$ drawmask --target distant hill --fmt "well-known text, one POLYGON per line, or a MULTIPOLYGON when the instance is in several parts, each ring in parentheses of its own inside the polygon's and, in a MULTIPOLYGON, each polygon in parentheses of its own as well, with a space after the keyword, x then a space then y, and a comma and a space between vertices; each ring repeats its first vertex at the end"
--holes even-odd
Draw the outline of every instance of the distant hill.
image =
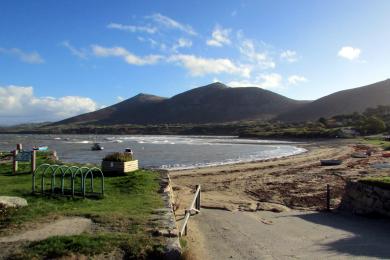
POLYGON ((296 101, 270 91, 254 87, 238 88, 231 88, 221 83, 214 83, 205 86, 193 89, 169 98, 165 98, 146 94, 141 94, 106 108, 93 112, 77 116, 55 123, 55 125, 62 124, 106 124, 110 125, 115 124, 150 124, 173 123, 213 123, 228 122, 246 120, 266 120, 274 118, 280 114, 288 111, 297 109, 308 102, 302 101, 296 101))
POLYGON ((360 113, 364 111, 368 108, 374 108, 380 105, 390 105, 390 79, 369 85, 357 88, 340 91, 316 100, 297 109, 283 113, 277 117, 278 120, 285 121, 296 122, 312 120, 316 120, 322 117, 328 118, 335 115, 348 114, 356 112, 360 113))
POLYGON ((215 83, 193 89, 169 98, 165 98, 146 94, 139 94, 131 98, 103 109, 66 119, 52 125, 69 124, 99 124, 103 125, 126 124, 144 124, 189 123, 197 124, 206 123, 218 123, 249 120, 269 120, 273 119, 288 122, 298 122, 310 120, 316 120, 322 117, 330 117, 335 115, 348 114, 356 112, 362 112, 370 107, 374 108, 380 105, 390 105, 390 80, 386 80, 371 85, 337 92, 314 101, 297 101, 264 89, 254 87, 238 88, 231 88, 221 83, 215 83))

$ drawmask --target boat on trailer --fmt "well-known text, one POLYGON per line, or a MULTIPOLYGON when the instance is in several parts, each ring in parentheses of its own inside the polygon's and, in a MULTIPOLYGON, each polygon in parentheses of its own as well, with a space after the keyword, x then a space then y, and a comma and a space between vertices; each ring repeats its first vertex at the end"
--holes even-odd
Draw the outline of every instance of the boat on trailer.
POLYGON ((36 147, 37 146, 33 147, 33 150, 38 151, 48 151, 48 146, 42 146, 36 147))

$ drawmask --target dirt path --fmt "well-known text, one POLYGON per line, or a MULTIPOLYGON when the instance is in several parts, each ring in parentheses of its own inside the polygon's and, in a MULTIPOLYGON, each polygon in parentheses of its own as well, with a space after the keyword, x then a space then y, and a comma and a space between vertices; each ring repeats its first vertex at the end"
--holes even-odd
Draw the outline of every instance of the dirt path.
MULTIPOLYGON (((323 213, 307 211, 293 211, 281 213, 265 212, 233 212, 218 210, 203 209, 201 214, 191 219, 193 228, 195 224, 201 234, 206 240, 204 252, 200 259, 297 259, 367 259, 390 258, 390 250, 388 246, 390 239, 388 232, 390 224, 387 220, 370 219, 361 217, 343 215, 331 213, 323 213)), ((194 229, 189 231, 197 232, 194 229)))
POLYGON ((18 234, 2 237, 0 237, 0 243, 6 243, 24 241, 34 241, 43 240, 49 237, 54 236, 64 236, 77 235, 82 233, 90 229, 92 222, 89 218, 75 217, 69 217, 47 224, 46 224, 39 228, 31 230, 26 231, 18 234))

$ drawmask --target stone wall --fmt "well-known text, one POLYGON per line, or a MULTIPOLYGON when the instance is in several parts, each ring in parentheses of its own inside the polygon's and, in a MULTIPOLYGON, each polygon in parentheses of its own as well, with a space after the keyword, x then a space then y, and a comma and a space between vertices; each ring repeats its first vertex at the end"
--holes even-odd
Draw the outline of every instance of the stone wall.
POLYGON ((341 209, 350 211, 356 214, 367 215, 375 215, 390 216, 390 190, 385 189, 373 186, 363 183, 356 181, 349 181, 346 185, 346 191, 341 203, 341 209))
POLYGON ((176 221, 174 213, 174 196, 168 172, 161 170, 160 173, 160 191, 162 198, 164 202, 164 207, 160 209, 155 210, 151 219, 152 224, 155 228, 152 231, 154 235, 163 237, 166 242, 166 249, 164 253, 164 259, 181 259, 181 249, 179 237, 179 233, 177 228, 176 221))

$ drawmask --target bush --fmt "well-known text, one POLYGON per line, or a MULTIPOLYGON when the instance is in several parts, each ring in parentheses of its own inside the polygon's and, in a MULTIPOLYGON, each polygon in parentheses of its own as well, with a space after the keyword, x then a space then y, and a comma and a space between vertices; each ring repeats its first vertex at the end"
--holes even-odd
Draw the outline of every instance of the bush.
POLYGON ((133 155, 129 153, 125 153, 115 152, 117 153, 113 153, 109 154, 103 158, 103 161, 123 162, 126 162, 134 160, 133 155))

